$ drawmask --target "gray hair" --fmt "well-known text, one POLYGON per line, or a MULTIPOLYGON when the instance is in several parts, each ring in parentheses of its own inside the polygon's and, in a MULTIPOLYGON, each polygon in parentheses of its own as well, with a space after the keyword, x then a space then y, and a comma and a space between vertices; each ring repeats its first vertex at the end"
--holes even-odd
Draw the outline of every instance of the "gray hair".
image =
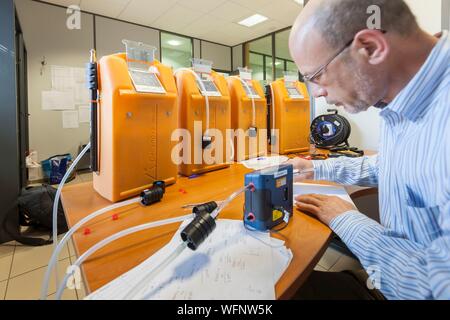
POLYGON ((418 29, 416 18, 404 0, 329 0, 321 2, 323 3, 314 15, 315 17, 314 27, 321 33, 326 41, 333 47, 342 47, 360 31, 368 28, 368 20, 371 14, 367 12, 368 8, 374 5, 379 7, 381 12, 381 29, 390 32, 394 32, 402 36, 409 36, 418 29))

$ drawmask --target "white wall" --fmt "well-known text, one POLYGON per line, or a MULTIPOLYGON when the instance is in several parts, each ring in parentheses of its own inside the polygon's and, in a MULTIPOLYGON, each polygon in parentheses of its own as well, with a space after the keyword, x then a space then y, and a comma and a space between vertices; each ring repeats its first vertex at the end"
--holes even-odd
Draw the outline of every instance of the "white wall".
POLYGON ((200 58, 201 56, 201 41, 197 39, 194 39, 193 44, 194 53, 193 57, 196 58, 200 58))
POLYGON ((205 41, 201 41, 201 58, 204 59, 209 60, 213 62, 213 68, 218 69, 231 71, 232 68, 231 63, 231 52, 230 47, 209 42, 205 41))
MULTIPOLYGON (((378 150, 379 130, 380 123, 379 110, 371 107, 368 112, 355 115, 346 113, 342 108, 338 108, 340 114, 346 117, 352 125, 352 133, 350 139, 350 145, 368 150, 378 150)), ((441 8, 442 4, 441 0, 434 0, 430 1, 422 0, 406 0, 406 1, 416 16, 421 27, 429 33, 434 34, 441 31, 441 8)), ((315 116, 325 113, 327 109, 332 108, 331 106, 327 105, 324 98, 315 99, 315 116)))
POLYGON ((233 70, 231 71, 237 70, 238 67, 244 67, 243 64, 243 45, 239 45, 232 48, 233 62, 233 70))
POLYGON ((443 30, 449 30, 450 28, 450 0, 442 0, 442 22, 441 20, 443 30))
POLYGON ((59 65, 83 68, 89 59, 89 51, 93 46, 93 16, 89 14, 82 14, 81 21, 81 30, 67 30, 66 25, 66 10, 58 7, 46 5, 28 0, 15 0, 18 16, 23 32, 28 55, 28 104, 30 116, 29 125, 30 149, 38 151, 40 160, 56 154, 69 153, 77 156, 79 144, 88 143, 90 130, 88 123, 82 123, 78 129, 62 129, 62 111, 43 111, 41 107, 41 91, 51 90, 51 65, 59 65), (45 57, 46 64, 41 75, 41 60, 45 57))
POLYGON ((420 26, 429 33, 434 34, 440 32, 442 27, 441 21, 442 17, 442 0, 405 0, 413 12, 415 14, 420 26))
MULTIPOLYGON (((43 111, 41 105, 41 92, 51 90, 51 65, 58 65, 84 68, 89 59, 89 50, 94 47, 94 16, 90 14, 81 14, 81 30, 67 30, 66 25, 66 9, 29 0, 15 0, 18 14, 23 31, 28 54, 28 77, 30 146, 30 150, 38 150, 39 161, 57 154, 70 153, 76 157, 79 145, 89 142, 90 128, 89 123, 81 123, 77 129, 62 129, 62 111, 43 111), (45 55, 46 64, 41 75, 41 61, 45 55)), ((98 57, 105 55, 124 51, 122 39, 128 39, 140 41, 153 45, 158 49, 156 56, 160 60, 160 35, 158 30, 139 26, 129 23, 101 17, 95 17, 96 45, 98 57)), ((214 61, 214 67, 220 69, 231 70, 231 52, 230 47, 194 39, 194 53, 196 57, 201 57, 214 61)), ((173 66, 177 68, 175 61, 173 66)))
POLYGON ((155 57, 160 61, 160 45, 159 32, 160 31, 123 22, 101 17, 96 17, 96 44, 98 57, 126 51, 122 41, 124 39, 139 41, 154 46, 157 50, 155 57))

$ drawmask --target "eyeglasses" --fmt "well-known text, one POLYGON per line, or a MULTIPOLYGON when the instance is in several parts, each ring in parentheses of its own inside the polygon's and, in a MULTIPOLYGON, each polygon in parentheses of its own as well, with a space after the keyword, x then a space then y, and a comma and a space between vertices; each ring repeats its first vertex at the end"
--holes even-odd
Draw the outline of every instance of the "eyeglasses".
MULTIPOLYGON (((327 63, 321 66, 318 70, 314 72, 310 75, 304 75, 303 77, 305 82, 308 82, 318 84, 317 80, 322 74, 325 69, 340 55, 348 48, 351 46, 354 41, 356 36, 351 40, 340 50, 330 59, 329 59, 327 63)), ((388 31, 376 29, 384 34, 388 31)))

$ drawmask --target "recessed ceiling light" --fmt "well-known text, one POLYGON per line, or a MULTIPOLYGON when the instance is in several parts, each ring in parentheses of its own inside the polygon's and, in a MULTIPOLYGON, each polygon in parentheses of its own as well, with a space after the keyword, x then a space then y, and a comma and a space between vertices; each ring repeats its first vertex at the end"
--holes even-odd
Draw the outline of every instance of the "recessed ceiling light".
POLYGON ((180 46, 182 44, 181 41, 177 40, 168 40, 167 43, 172 46, 180 46))
POLYGON ((264 21, 268 20, 268 18, 259 14, 255 14, 239 22, 238 23, 245 26, 250 27, 251 27, 264 21))

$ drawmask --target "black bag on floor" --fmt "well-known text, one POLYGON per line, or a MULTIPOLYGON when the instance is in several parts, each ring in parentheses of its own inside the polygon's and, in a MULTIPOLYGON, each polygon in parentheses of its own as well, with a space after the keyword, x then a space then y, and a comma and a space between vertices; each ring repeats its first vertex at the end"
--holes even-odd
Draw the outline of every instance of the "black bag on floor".
MULTIPOLYGON (((56 193, 56 189, 48 185, 44 185, 36 187, 29 187, 22 189, 21 193, 18 200, 19 214, 18 222, 14 210, 5 220, 4 228, 12 238, 22 244, 32 246, 40 246, 52 243, 52 217, 53 205, 56 193), (44 232, 49 234, 49 239, 47 240, 40 238, 32 237, 22 234, 20 230, 22 225, 30 227, 34 230, 44 232)), ((68 229, 61 203, 58 204, 58 234, 65 233, 68 229)))

